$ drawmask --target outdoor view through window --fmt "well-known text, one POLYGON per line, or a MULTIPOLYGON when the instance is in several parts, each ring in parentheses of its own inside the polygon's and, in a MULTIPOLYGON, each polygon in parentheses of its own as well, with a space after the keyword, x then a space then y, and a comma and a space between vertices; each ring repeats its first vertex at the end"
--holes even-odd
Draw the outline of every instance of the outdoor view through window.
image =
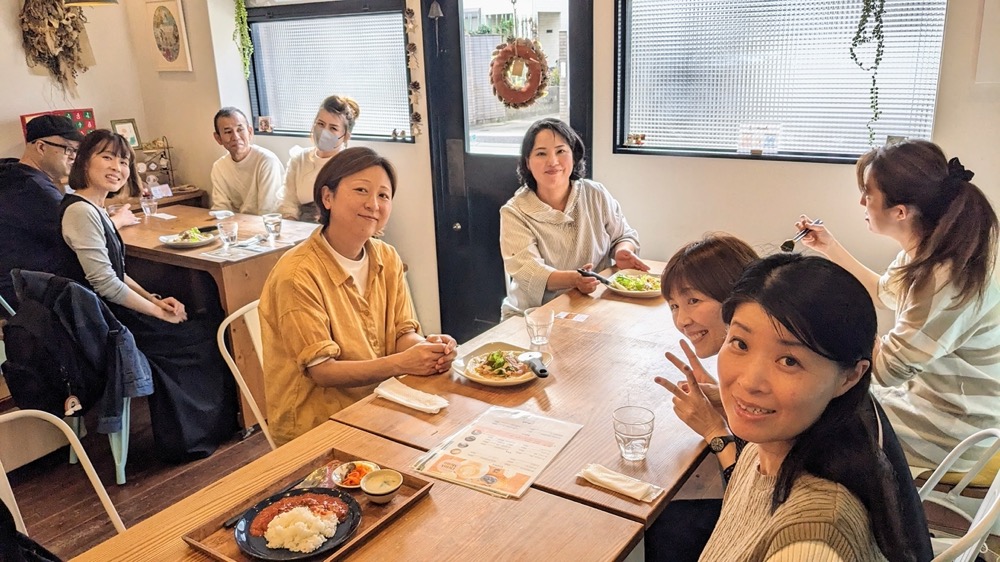
MULTIPOLYGON (((519 0, 515 3, 505 0, 466 0, 463 5, 463 48, 468 152, 480 154, 518 154, 524 133, 533 121, 544 117, 556 117, 569 122, 568 0, 519 0), (537 40, 546 58, 549 75, 547 95, 537 100, 533 105, 517 109, 505 107, 490 88, 490 65, 494 49, 512 36, 537 40)), ((524 75, 512 77, 512 85, 519 86, 524 80, 524 75)))

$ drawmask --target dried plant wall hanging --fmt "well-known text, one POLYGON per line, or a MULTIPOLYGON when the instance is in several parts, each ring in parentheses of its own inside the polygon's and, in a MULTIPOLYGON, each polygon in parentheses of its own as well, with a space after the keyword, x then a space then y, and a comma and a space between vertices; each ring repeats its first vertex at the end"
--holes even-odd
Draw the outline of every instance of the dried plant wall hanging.
POLYGON ((64 7, 62 0, 25 0, 20 16, 20 21, 24 46, 28 67, 41 66, 46 68, 62 89, 75 97, 77 93, 77 76, 89 70, 84 58, 83 43, 86 39, 85 27, 86 20, 80 7, 64 7))

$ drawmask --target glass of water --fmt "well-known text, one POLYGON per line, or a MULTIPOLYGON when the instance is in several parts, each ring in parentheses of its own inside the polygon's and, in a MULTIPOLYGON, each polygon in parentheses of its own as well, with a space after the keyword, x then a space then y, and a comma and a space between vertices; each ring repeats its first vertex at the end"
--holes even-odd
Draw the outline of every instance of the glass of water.
POLYGON ((224 221, 218 223, 218 232, 224 246, 223 250, 221 254, 226 256, 230 255, 230 245, 236 243, 238 236, 238 223, 235 221, 224 221))
POLYGON ((282 223, 282 216, 278 213, 270 213, 262 215, 263 223, 267 233, 269 242, 272 242, 280 235, 282 223))
POLYGON ((148 219, 151 216, 157 213, 158 204, 155 198, 151 196, 142 196, 140 199, 140 204, 145 217, 148 219))
POLYGON ((536 307, 525 310, 524 315, 526 327, 531 345, 538 346, 543 346, 548 344, 550 335, 554 322, 554 310, 547 308, 536 307))
POLYGON ((616 409, 613 414, 613 422, 615 437, 623 459, 630 461, 641 461, 645 459, 654 425, 654 413, 647 408, 636 406, 625 406, 616 409))

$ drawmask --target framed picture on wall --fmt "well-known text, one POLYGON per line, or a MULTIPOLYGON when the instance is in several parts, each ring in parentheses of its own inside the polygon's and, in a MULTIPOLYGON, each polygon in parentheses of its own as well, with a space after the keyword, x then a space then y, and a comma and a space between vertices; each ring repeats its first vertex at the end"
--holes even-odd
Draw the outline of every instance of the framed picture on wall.
POLYGON ((152 49, 155 68, 160 72, 185 71, 192 71, 192 66, 182 7, 180 0, 148 0, 146 6, 146 28, 152 49))
POLYGON ((123 136, 127 140, 132 148, 138 148, 142 145, 137 129, 135 119, 123 119, 121 120, 111 120, 111 126, 113 131, 123 136))

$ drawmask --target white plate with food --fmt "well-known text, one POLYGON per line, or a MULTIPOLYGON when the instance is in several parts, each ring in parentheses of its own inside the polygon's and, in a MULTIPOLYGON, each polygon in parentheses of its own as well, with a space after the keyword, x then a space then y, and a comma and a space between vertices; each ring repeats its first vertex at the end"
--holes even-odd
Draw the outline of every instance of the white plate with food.
MULTIPOLYGON (((452 367, 454 371, 468 379, 487 386, 512 386, 527 383, 537 378, 528 364, 518 361, 517 356, 530 350, 503 342, 492 342, 483 345, 453 362, 452 367)), ((552 359, 552 354, 543 351, 541 361, 547 367, 552 359)))
POLYGON ((641 298, 654 298, 661 295, 660 280, 660 275, 632 269, 625 269, 617 272, 610 276, 608 280, 612 282, 607 288, 614 293, 623 296, 641 298))
POLYGON ((195 248, 207 245, 213 243, 216 239, 214 234, 201 232, 198 228, 193 228, 176 235, 165 235, 159 237, 160 242, 170 247, 177 248, 195 248))

